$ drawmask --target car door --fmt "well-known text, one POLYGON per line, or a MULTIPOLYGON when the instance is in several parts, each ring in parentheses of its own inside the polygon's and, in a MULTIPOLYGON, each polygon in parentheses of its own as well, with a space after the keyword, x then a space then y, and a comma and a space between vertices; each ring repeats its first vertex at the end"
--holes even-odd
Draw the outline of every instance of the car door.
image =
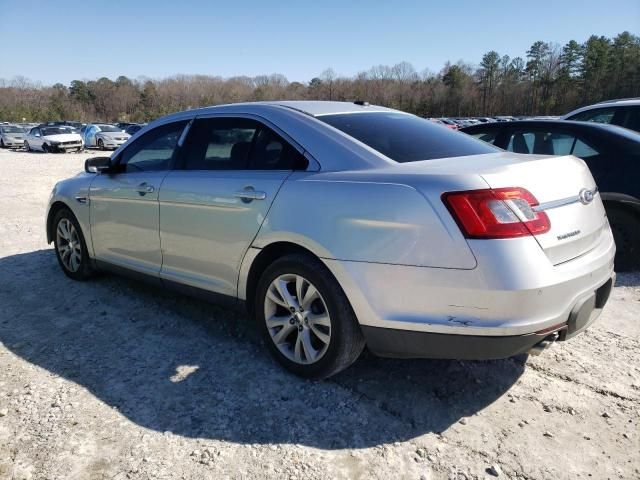
POLYGON ((252 118, 212 116, 195 120, 181 149, 179 169, 173 170, 167 175, 160 192, 160 238, 163 254, 162 279, 232 296, 236 296, 238 273, 242 259, 258 232, 279 189, 296 164, 305 162, 303 155, 285 139, 263 124, 252 118))
POLYGON ((163 180, 173 161, 179 139, 188 121, 184 120, 161 125, 151 130, 121 151, 112 161, 114 165, 112 173, 98 174, 91 184, 90 191, 90 220, 95 259, 157 277, 162 263, 159 236, 159 214, 158 193, 163 180))
POLYGON ((42 146, 43 142, 42 137, 42 133, 40 128, 36 127, 36 128, 32 129, 29 135, 29 139, 28 141, 30 148, 40 150, 42 150, 42 146))

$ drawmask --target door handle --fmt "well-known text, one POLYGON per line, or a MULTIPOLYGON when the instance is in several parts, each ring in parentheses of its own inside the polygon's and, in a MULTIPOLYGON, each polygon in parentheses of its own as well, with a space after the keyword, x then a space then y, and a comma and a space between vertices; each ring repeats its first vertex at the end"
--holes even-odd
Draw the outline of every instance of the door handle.
POLYGON ((153 186, 149 185, 145 182, 141 184, 135 190, 142 196, 147 195, 145 194, 150 193, 154 192, 155 188, 153 186))
POLYGON ((233 194, 236 198, 240 198, 242 201, 247 203, 253 200, 264 200, 267 196, 266 192, 262 191, 258 191, 251 189, 244 189, 246 190, 237 191, 233 194))

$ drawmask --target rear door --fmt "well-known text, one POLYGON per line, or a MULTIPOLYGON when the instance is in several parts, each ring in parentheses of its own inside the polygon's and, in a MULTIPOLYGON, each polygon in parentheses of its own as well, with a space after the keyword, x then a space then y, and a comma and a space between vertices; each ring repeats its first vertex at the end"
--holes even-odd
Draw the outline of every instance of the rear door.
POLYGON ((238 274, 242 258, 254 239, 280 187, 302 157, 301 153, 272 129, 252 118, 211 116, 196 119, 191 127, 181 152, 180 169, 171 171, 164 181, 160 194, 160 237, 163 254, 162 278, 168 280, 232 296, 236 296, 238 274))
POLYGON ((90 220, 93 244, 96 259, 154 276, 158 276, 162 261, 159 236, 159 214, 158 193, 163 180, 169 169, 177 147, 178 140, 187 122, 186 120, 162 125, 151 130, 127 147, 113 160, 118 168, 118 173, 98 174, 90 186, 90 220))

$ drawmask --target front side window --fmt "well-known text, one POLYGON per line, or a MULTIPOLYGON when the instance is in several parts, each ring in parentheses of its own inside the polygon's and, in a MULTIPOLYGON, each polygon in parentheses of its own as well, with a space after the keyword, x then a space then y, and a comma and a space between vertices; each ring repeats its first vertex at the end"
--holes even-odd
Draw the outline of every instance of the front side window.
POLYGON ((462 133, 443 128, 427 120, 411 115, 393 112, 367 112, 365 113, 355 113, 322 115, 317 118, 365 144, 393 160, 400 163, 443 158, 482 154, 495 153, 499 150, 493 146, 462 133))
POLYGON ((289 170, 305 167, 301 164, 306 161, 291 145, 270 129, 255 120, 243 118, 203 118, 195 121, 191 128, 183 148, 182 159, 183 168, 190 170, 289 170))
POLYGON ((627 108, 627 115, 624 124, 626 128, 640 132, 640 106, 636 106, 627 108))
POLYGON ((125 172, 168 170, 178 141, 187 122, 186 120, 163 125, 155 128, 138 139, 126 148, 119 157, 118 163, 125 172))
POLYGON ((615 108, 599 108, 597 109, 591 109, 577 114, 567 119, 569 120, 580 121, 585 121, 608 124, 612 123, 616 110, 615 108))

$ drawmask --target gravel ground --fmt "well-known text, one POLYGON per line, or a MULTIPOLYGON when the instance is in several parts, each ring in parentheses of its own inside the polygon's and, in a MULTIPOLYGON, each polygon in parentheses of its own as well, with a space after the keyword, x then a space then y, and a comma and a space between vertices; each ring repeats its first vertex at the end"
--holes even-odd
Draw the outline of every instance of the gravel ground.
POLYGON ((51 155, 0 151, 0 479, 302 478, 445 479, 507 478, 519 479, 640 478, 640 274, 619 275, 613 297, 600 320, 589 331, 570 342, 555 345, 540 356, 487 362, 381 360, 365 354, 353 367, 326 382, 303 381, 284 372, 264 353, 246 315, 106 275, 86 283, 72 282, 61 273, 43 230, 45 204, 54 183, 81 170, 86 154, 51 155))

